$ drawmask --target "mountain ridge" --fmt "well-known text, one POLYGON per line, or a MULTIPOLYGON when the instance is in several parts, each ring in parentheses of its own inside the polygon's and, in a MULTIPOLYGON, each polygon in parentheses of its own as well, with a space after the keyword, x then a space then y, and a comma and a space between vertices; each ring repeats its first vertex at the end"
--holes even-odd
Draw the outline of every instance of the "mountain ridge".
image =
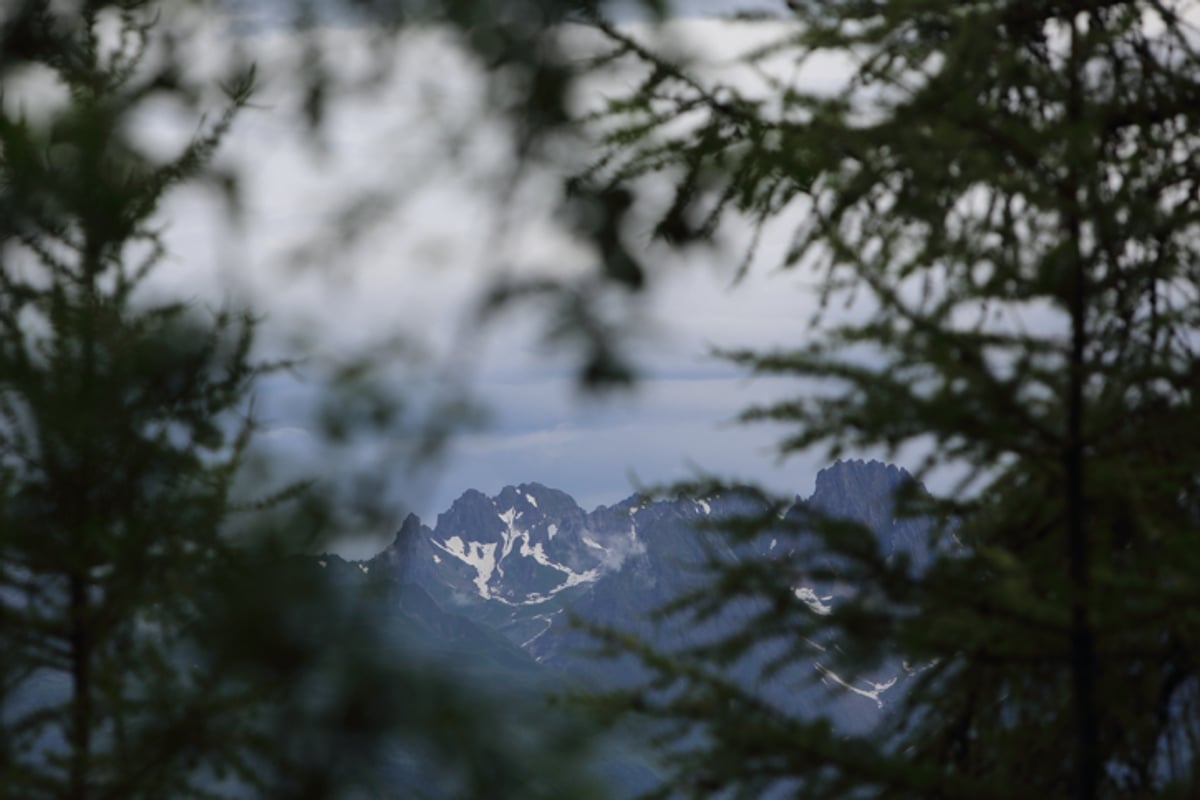
MULTIPOLYGON (((768 513, 767 501, 748 490, 729 487, 722 491, 659 498, 636 492, 616 503, 586 511, 567 493, 534 481, 504 486, 492 497, 472 488, 465 491, 430 526, 409 513, 390 545, 371 558, 354 563, 364 574, 418 587, 441 609, 496 632, 538 664, 575 674, 597 672, 600 668, 578 655, 588 644, 586 635, 567 622, 572 614, 600 625, 620 626, 659 642, 679 642, 694 634, 648 623, 649 613, 699 585, 709 560, 789 556, 782 531, 740 542, 718 530, 723 520, 768 513)), ((778 515, 781 527, 814 512, 861 522, 873 532, 886 556, 902 551, 919 561, 924 554, 922 521, 896 517, 892 494, 913 476, 900 467, 873 460, 845 460, 817 472, 814 492, 807 498, 796 497, 778 515)), ((797 595, 816 613, 828 613, 836 590, 820 586, 797 586, 797 595)))
MULTIPOLYGON (((570 494, 535 482, 506 485, 492 496, 468 488, 428 525, 413 513, 406 516, 389 545, 368 560, 348 561, 330 555, 313 558, 316 567, 341 583, 363 587, 363 610, 417 644, 412 651, 502 696, 562 690, 602 691, 640 684, 650 676, 639 660, 629 654, 596 658, 598 639, 571 620, 636 638, 658 652, 686 658, 690 648, 735 633, 765 611, 750 601, 728 602, 713 617, 653 617, 652 612, 688 593, 705 592, 709 567, 752 558, 778 565, 800 604, 797 613, 831 614, 855 589, 839 578, 836 562, 824 563, 808 525, 814 515, 828 515, 860 523, 875 537, 882 556, 905 555, 918 565, 926 557, 928 524, 897 513, 894 494, 914 478, 900 467, 876 461, 839 461, 818 472, 811 496, 771 501, 747 487, 702 487, 695 492, 656 497, 636 492, 615 503, 584 510, 570 494), (833 575, 828 585, 804 576, 833 575)), ((783 713, 799 719, 825 718, 846 735, 868 731, 897 708, 912 670, 900 661, 882 663, 861 674, 838 673, 828 651, 837 641, 813 639, 811 652, 795 654, 783 669, 767 669, 780 651, 769 642, 728 667, 727 678, 783 713)), ((654 765, 642 760, 638 733, 632 735, 612 768, 621 775, 618 796, 633 797, 653 785, 654 765)))

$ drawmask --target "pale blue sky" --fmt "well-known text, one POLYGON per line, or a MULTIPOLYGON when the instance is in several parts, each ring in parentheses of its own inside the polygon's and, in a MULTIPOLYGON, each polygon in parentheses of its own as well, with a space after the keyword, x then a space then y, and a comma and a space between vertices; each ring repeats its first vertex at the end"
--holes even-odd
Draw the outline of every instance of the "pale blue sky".
MULTIPOLYGON (((246 178, 247 220, 239 239, 224 239, 215 220, 185 198, 175 206, 176 271, 197 286, 205 283, 203 264, 235 264, 221 273, 223 287, 233 282, 259 295, 277 321, 301 317, 323 353, 333 356, 398 332, 412 335, 426 349, 431 369, 396 370, 396 392, 408 392, 447 362, 460 371, 489 416, 486 426, 453 440, 444 468, 414 478, 395 466, 396 525, 410 509, 428 520, 468 487, 492 493, 506 484, 536 480, 572 493, 585 507, 618 501, 640 485, 690 478, 697 468, 730 477, 758 480, 781 492, 808 494, 821 463, 816 457, 779 462, 771 448, 779 431, 733 427, 729 421, 745 406, 791 389, 779 380, 750 382, 730 366, 704 357, 712 346, 769 346, 799 343, 812 298, 799 275, 771 271, 790 230, 786 218, 764 239, 763 256, 748 280, 733 289, 728 285, 747 231, 731 228, 721 251, 656 255, 651 291, 636 303, 639 333, 634 345, 644 376, 634 391, 604 399, 580 398, 571 379, 571 361, 542 347, 535 310, 511 316, 479 335, 462 333, 474 296, 502 261, 508 270, 549 269, 568 275, 587 266, 589 256, 572 246, 553 221, 553 180, 535 177, 508 205, 516 209, 499 240, 480 235, 496 222, 495 200, 483 189, 503 170, 505 153, 485 131, 473 131, 484 89, 454 53, 436 38, 406 41, 395 79, 377 95, 335 99, 326 155, 316 160, 284 111, 294 99, 286 82, 266 83, 255 110, 242 119, 224 153, 246 178), (391 191, 407 188, 403 202, 352 249, 334 249, 336 263, 311 274, 282 268, 354 191, 391 191)), ((267 388, 263 405, 274 431, 267 441, 299 468, 330 469, 305 430, 300 412, 311 392, 304 386, 277 380, 267 388)), ((673 31, 693 49, 722 62, 764 34, 746 26, 733 28, 704 16, 731 3, 693 0, 693 18, 673 31)), ((251 52, 269 66, 289 45, 285 32, 258 30, 245 40, 251 52)), ((355 70, 356 31, 342 29, 330 34, 347 70, 355 70)), ((360 546, 360 552, 381 546, 394 531, 384 529, 360 546)), ((812 80, 838 81, 836 64, 813 73, 812 80)), ((387 442, 371 448, 387 471, 387 442)))

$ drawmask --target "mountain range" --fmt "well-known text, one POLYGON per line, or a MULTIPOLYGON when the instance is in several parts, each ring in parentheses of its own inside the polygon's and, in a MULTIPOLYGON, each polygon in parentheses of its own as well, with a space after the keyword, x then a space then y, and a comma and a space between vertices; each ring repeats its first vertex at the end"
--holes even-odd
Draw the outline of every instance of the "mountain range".
MULTIPOLYGON (((250 589, 255 596, 280 590, 299 605, 286 620, 268 612, 261 635, 282 624, 287 630, 246 650, 291 653, 352 647, 358 632, 370 631, 387 658, 396 657, 412 676, 419 673, 454 679, 437 685, 470 687, 460 698, 472 712, 510 734, 519 709, 537 709, 537 725, 552 720, 555 730, 572 730, 580 718, 559 707, 543 714, 546 691, 618 688, 646 677, 634 657, 595 657, 596 641, 578 622, 634 635, 661 652, 672 652, 737 631, 760 608, 734 603, 701 622, 685 617, 654 618, 653 612, 690 591, 703 590, 710 566, 736 564, 739 559, 778 560, 781 570, 794 558, 810 510, 861 523, 876 538, 884 556, 905 555, 918 569, 927 559, 927 526, 894 513, 893 494, 912 477, 902 469, 877 462, 842 461, 820 472, 811 497, 774 504, 750 489, 728 488, 658 497, 635 494, 618 503, 586 511, 568 494, 533 482, 508 486, 492 497, 471 489, 463 494, 429 526, 413 515, 404 520, 391 545, 368 560, 348 561, 336 555, 289 556, 282 566, 271 563, 250 589), (751 535, 738 535, 739 519, 767 521, 751 535)), ((731 666, 730 676, 785 713, 810 717, 821 713, 847 734, 876 725, 903 692, 908 672, 901 663, 884 664, 868 675, 838 675, 822 663, 822 653, 838 643, 824 640, 766 681, 761 680, 771 648, 731 666)), ((591 766, 617 797, 632 797, 657 786, 658 773, 641 731, 632 723, 601 742, 591 766)), ((7 725, 24 715, 45 713, 70 700, 70 678, 63 671, 41 670, 0 703, 0 717, 7 725)), ((401 746, 390 749, 377 777, 388 786, 418 787, 432 797, 457 795, 435 790, 441 774, 420 751, 401 746)), ((828 614, 851 589, 835 580, 796 584, 791 591, 814 614, 828 614)), ((219 664, 223 648, 190 650, 187 645, 169 651, 182 670, 198 670, 196 659, 214 657, 219 664)), ((35 743, 39 753, 56 753, 66 747, 61 730, 50 725, 35 743)))
MULTIPOLYGON (((537 483, 521 483, 491 496, 467 490, 429 527, 413 514, 404 520, 391 545, 371 559, 347 562, 332 554, 320 557, 318 564, 344 581, 386 585, 389 616, 402 620, 417 645, 449 655, 451 663, 484 664, 518 682, 575 681, 605 689, 636 680, 641 673, 632 659, 600 660, 591 655, 595 643, 572 619, 628 631, 667 651, 729 629, 753 610, 734 605, 729 612, 700 626, 651 620, 651 612, 703 582, 706 564, 747 557, 766 557, 788 546, 785 534, 768 531, 743 540, 723 530, 730 521, 766 512, 768 504, 752 491, 726 490, 702 496, 649 497, 635 494, 616 504, 585 511, 569 494, 537 483)), ((840 461, 818 473, 814 493, 777 512, 782 524, 813 510, 865 524, 878 538, 883 554, 905 553, 918 565, 926 559, 925 527, 920 520, 897 518, 892 509, 893 491, 912 476, 898 467, 874 461, 840 461)), ((772 701, 795 713, 824 713, 848 731, 873 726, 902 673, 898 666, 875 676, 840 676, 826 670, 814 682, 812 670, 822 670, 817 653, 762 689, 772 701)), ((795 586, 796 595, 815 613, 828 613, 843 589, 833 585, 795 586)), ((740 677, 751 681, 762 664, 741 664, 740 677)))

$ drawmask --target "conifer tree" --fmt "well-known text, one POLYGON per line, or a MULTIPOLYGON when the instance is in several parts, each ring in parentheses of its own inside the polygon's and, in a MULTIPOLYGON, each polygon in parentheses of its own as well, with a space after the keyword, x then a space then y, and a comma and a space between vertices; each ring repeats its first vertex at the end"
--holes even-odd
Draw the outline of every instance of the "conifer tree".
MULTIPOLYGON (((503 707, 407 653, 353 597, 322 579, 315 563, 288 558, 327 534, 339 510, 306 486, 279 487, 255 485, 248 449, 257 432, 252 400, 261 378, 277 366, 256 360, 254 308, 206 308, 190 300, 187 283, 172 277, 163 234, 166 197, 187 186, 237 193, 236 177, 218 170, 213 157, 254 89, 255 69, 233 57, 219 80, 187 59, 187 24, 203 11, 186 3, 22 0, 0 9, 0 798, 37 799, 396 797, 403 790, 431 797, 559 797, 584 791, 577 767, 583 737, 554 726, 540 731, 513 702, 503 707), (145 127, 176 114, 195 120, 194 135, 168 155, 145 127)), ((338 420, 344 428, 359 424, 346 413, 338 420)))
MULTIPOLYGON (((1193 797, 1200 786, 1200 634, 1194 609, 1200 596, 1199 433, 1196 403, 1200 293, 1200 57, 1195 6, 1180 2, 933 2, 921 0, 797 2, 783 6, 779 40, 746 56, 764 79, 755 90, 695 71, 596 16, 614 59, 641 63, 646 79, 598 113, 606 152, 578 182, 602 192, 634 191, 655 177, 673 186, 655 235, 673 244, 709 239, 730 216, 748 217, 761 230, 789 211, 799 218, 784 264, 816 278, 819 307, 803 340, 789 350, 724 354, 756 373, 802 378, 792 399, 747 410, 746 421, 770 420, 788 427, 780 451, 923 453, 914 482, 896 498, 897 513, 928 521, 930 552, 888 557, 865 528, 808 510, 795 524, 788 554, 714 565, 713 586, 680 602, 674 613, 710 614, 737 601, 758 609, 750 629, 684 653, 662 654, 612 634, 611 639, 640 652, 657 678, 622 700, 667 724, 672 788, 689 796, 910 797, 1193 797), (727 677, 723 667, 770 643, 773 669, 814 660, 844 677, 890 667, 902 677, 889 711, 869 733, 838 731, 825 720, 793 718, 727 677), (832 92, 794 82, 787 67, 832 54, 851 66, 847 80, 832 92), (816 612, 794 589, 836 581, 847 590, 827 616, 816 612)), ((769 516, 738 528, 746 538, 782 525, 769 516)))
POLYGON ((200 175, 250 89, 249 76, 229 88, 225 109, 173 158, 155 164, 131 140, 129 116, 150 98, 173 92, 171 72, 138 68, 151 51, 152 16, 137 9, 92 5, 76 16, 33 2, 19 4, 5 20, 2 47, 8 95, 0 126, 3 226, 0 304, 0 480, 4 738, 1 765, 5 797, 186 796, 197 780, 245 763, 228 732, 247 687, 222 684, 219 675, 199 673, 183 645, 211 603, 216 573, 228 566, 230 549, 221 539, 229 508, 230 485, 250 428, 240 417, 257 368, 248 357, 253 328, 250 317, 226 311, 210 317, 182 302, 138 303, 142 285, 163 255, 154 216, 167 192, 200 175), (21 80, 52 82, 54 88, 22 92, 21 80), (212 725, 201 743, 194 730, 212 725), (122 42, 108 40, 115 27, 122 42))

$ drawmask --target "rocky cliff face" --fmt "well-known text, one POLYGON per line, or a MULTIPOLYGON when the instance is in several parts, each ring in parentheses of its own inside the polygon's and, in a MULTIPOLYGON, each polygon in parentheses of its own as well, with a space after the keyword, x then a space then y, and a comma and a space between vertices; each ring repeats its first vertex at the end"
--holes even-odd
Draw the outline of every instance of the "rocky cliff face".
POLYGON ((863 523, 875 534, 885 555, 891 558, 900 553, 906 553, 917 566, 922 566, 928 561, 927 534, 928 525, 922 520, 899 516, 896 511, 895 493, 914 479, 908 472, 898 467, 876 461, 840 461, 818 473, 814 494, 805 502, 808 506, 831 516, 863 523))
POLYGON ((911 478, 904 469, 876 461, 851 460, 838 462, 818 472, 814 493, 808 501, 811 505, 835 516, 863 522, 877 532, 887 531, 892 524, 892 494, 903 483, 911 478))

